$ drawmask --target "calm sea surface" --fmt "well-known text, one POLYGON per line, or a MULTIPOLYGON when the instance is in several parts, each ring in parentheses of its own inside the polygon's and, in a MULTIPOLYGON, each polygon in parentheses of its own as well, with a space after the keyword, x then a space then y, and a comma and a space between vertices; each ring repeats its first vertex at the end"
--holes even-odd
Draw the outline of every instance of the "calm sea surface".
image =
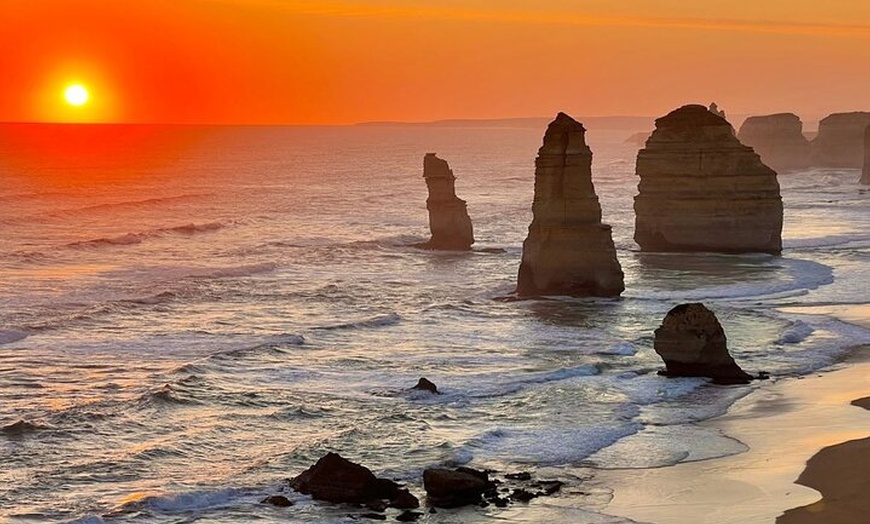
POLYGON ((421 471, 428 466, 465 464, 505 471, 526 471, 567 482, 563 494, 525 506, 447 511, 425 515, 420 522, 628 522, 596 513, 608 490, 593 481, 596 468, 645 468, 742 452, 743 444, 691 424, 723 412, 733 400, 766 384, 714 388, 701 379, 666 379, 655 375, 662 365, 652 348, 652 333, 673 304, 702 300, 720 316, 734 357, 748 372, 768 371, 774 378, 808 373, 829 365, 855 344, 870 342, 870 332, 827 317, 781 313, 778 307, 865 303, 870 272, 870 193, 859 191, 857 170, 817 170, 780 176, 785 205, 784 256, 641 255, 632 240, 635 148, 623 142, 634 130, 588 132, 594 155, 594 181, 626 275, 626 291, 620 300, 494 301, 512 292, 531 212, 535 157, 544 129, 389 127, 301 128, 206 128, 128 127, 89 129, 6 126, 0 131, 0 520, 16 523, 68 522, 351 522, 359 512, 288 493, 297 506, 282 510, 257 503, 330 450, 407 484, 422 498, 421 471), (428 239, 422 157, 436 151, 457 174, 457 194, 467 200, 479 247, 505 248, 505 253, 432 253, 404 246, 428 239), (442 396, 406 392, 423 375, 438 384, 442 396))

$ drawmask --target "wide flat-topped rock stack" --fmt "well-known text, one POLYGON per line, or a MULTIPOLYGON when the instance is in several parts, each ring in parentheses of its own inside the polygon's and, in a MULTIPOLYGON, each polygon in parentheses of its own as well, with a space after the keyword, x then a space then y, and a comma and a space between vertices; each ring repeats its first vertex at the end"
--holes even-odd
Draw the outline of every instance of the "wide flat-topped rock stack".
POLYGON ((870 125, 870 112, 833 113, 820 121, 818 135, 811 143, 812 153, 812 162, 813 166, 831 167, 862 168, 864 161, 864 136, 866 128, 870 125))
POLYGON ((562 112, 548 126, 536 159, 533 217, 523 248, 522 262, 519 270, 517 292, 518 296, 551 295, 590 296, 617 296, 624 290, 623 273, 617 259, 610 226, 601 223, 601 208, 593 186, 591 169, 592 153, 585 141, 585 127, 562 112))
POLYGON ((637 158, 636 172, 640 179, 634 205, 636 218, 634 238, 643 251, 676 252, 706 251, 728 253, 761 252, 779 254, 782 248, 781 235, 783 216, 783 207, 775 171, 763 164, 753 149, 740 143, 726 120, 700 105, 686 105, 656 120, 656 128, 637 158))
POLYGON ((780 173, 785 171, 808 168, 810 164, 810 143, 803 134, 803 124, 797 115, 790 113, 780 113, 771 115, 757 116, 752 116, 746 119, 741 126, 738 135, 740 142, 753 148, 760 156, 763 163, 780 173))

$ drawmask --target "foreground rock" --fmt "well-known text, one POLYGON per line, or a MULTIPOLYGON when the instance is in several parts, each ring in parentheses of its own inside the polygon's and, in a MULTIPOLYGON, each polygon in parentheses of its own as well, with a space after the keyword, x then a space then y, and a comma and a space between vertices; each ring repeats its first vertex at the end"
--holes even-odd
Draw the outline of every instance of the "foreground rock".
POLYGON ((592 153, 585 141, 585 128, 563 112, 559 115, 549 124, 536 160, 533 218, 528 235, 523 245, 523 255, 518 277, 517 294, 521 296, 550 295, 595 296, 617 296, 624 290, 623 273, 617 259, 610 226, 601 223, 601 208, 591 180, 592 153))
POLYGON ((802 122, 798 116, 790 113, 780 113, 766 116, 752 116, 746 119, 742 125, 738 134, 738 139, 744 144, 753 148, 760 156, 763 163, 780 173, 789 170, 804 169, 810 166, 810 143, 803 134, 802 122))
POLYGON ((680 304, 668 312, 661 326, 655 330, 654 349, 666 363, 666 376, 705 377, 712 378, 716 384, 746 384, 753 378, 738 366, 728 352, 725 334, 723 329, 715 315, 701 303, 680 304))
POLYGON ((480 504, 484 493, 492 487, 487 473, 467 468, 461 468, 454 470, 433 468, 424 470, 423 478, 428 504, 435 507, 450 508, 480 504))
POLYGON ((870 125, 865 129, 865 133, 864 146, 865 156, 862 176, 860 180, 860 184, 870 185, 870 125))
POLYGON ((336 503, 347 503, 376 506, 389 506, 401 509, 409 509, 419 507, 419 501, 407 490, 390 480, 378 478, 368 469, 363 466, 353 463, 334 453, 327 453, 314 465, 290 481, 290 486, 298 492, 309 495, 316 499, 336 503))
POLYGON ((473 227, 467 211, 466 202, 458 198, 455 193, 455 176, 445 160, 437 158, 436 153, 427 153, 424 158, 424 177, 428 190, 427 208, 429 213, 429 225, 432 236, 428 242, 419 245, 419 247, 436 250, 451 250, 458 251, 469 250, 474 242, 473 233, 473 227))
POLYGON ((760 161, 759 157, 752 149, 740 143, 728 122, 700 105, 686 105, 656 120, 656 128, 644 148, 638 152, 636 171, 640 179, 634 206, 636 213, 635 240, 643 251, 675 252, 700 251, 731 253, 760 252, 779 254, 782 248, 781 236, 783 209, 776 173, 760 161))
POLYGON ((862 168, 864 161, 864 142, 865 130, 870 124, 870 112, 833 113, 820 121, 818 134, 811 144, 813 165, 824 167, 862 168))

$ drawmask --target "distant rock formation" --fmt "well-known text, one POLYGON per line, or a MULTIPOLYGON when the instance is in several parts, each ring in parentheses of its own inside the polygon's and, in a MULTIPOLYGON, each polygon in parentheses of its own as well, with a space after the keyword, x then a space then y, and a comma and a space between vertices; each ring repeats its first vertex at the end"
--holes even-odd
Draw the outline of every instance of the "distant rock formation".
POLYGON ((656 128, 644 148, 638 152, 636 171, 640 179, 634 205, 636 218, 634 238, 643 251, 675 252, 704 251, 730 253, 759 252, 779 254, 782 248, 781 237, 783 209, 776 173, 762 163, 752 148, 743 145, 734 135, 730 123, 700 105, 686 105, 656 120, 656 128))
POLYGON ((864 138, 865 130, 870 124, 870 112, 852 112, 830 114, 819 122, 819 131, 817 137, 811 142, 812 162, 813 166, 831 167, 861 168, 864 161, 864 138))
POLYGON ((870 125, 865 129, 864 148, 864 152, 865 156, 862 176, 860 180, 860 184, 870 185, 870 125))
POLYGON ((661 326, 655 330, 654 349, 664 360, 666 367, 665 376, 706 377, 712 378, 716 383, 731 384, 740 384, 747 383, 753 378, 738 366, 728 352, 725 333, 714 313, 700 303, 690 303, 676 306, 668 312, 661 326))
POLYGON ((810 143, 803 134, 801 121, 799 117, 791 113, 781 113, 770 115, 749 117, 743 123, 738 134, 738 139, 744 144, 753 148, 760 155, 762 162, 780 173, 789 170, 804 169, 810 166, 810 143))
POLYGON ((651 133, 647 131, 648 132, 638 132, 631 135, 623 141, 624 143, 633 145, 637 147, 643 147, 646 141, 649 137, 651 133))
POLYGON ((466 202, 455 195, 455 176, 445 160, 437 158, 436 153, 427 153, 424 158, 424 171, 423 175, 428 188, 427 208, 429 213, 429 225, 432 236, 429 241, 418 246, 426 249, 459 251, 470 250, 474 241, 472 224, 466 208, 466 202))
POLYGON ((591 180, 591 167, 592 153, 585 141, 585 127, 562 112, 548 126, 536 159, 533 219, 523 246, 522 262, 519 270, 517 292, 518 296, 528 296, 554 294, 576 296, 617 296, 624 290, 623 273, 617 259, 610 226, 601 223, 601 208, 591 180))
POLYGON ((726 114, 724 110, 719 109, 717 103, 713 102, 708 106, 708 111, 724 119, 726 118, 726 114))
POLYGON ((297 492, 310 495, 315 499, 336 503, 369 504, 378 504, 382 501, 387 501, 386 505, 400 509, 409 509, 419 507, 419 502, 409 491, 390 480, 378 478, 367 468, 349 461, 337 454, 329 452, 322 457, 312 466, 290 481, 290 486, 297 492))

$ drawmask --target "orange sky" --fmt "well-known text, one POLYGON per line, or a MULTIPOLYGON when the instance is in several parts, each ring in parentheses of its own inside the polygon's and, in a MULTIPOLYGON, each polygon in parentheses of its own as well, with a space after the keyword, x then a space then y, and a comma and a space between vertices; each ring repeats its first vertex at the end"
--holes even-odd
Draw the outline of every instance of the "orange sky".
POLYGON ((324 2, 289 0, 1 0, 0 121, 88 121, 238 123, 347 123, 372 120, 419 120, 553 115, 558 109, 585 116, 615 114, 660 115, 683 103, 716 101, 731 114, 793 111, 808 119, 836 111, 870 109, 870 3, 865 0, 751 0, 631 0, 330 0, 324 2), (78 109, 63 103, 62 91, 71 82, 81 82, 91 90, 91 102, 78 109))

